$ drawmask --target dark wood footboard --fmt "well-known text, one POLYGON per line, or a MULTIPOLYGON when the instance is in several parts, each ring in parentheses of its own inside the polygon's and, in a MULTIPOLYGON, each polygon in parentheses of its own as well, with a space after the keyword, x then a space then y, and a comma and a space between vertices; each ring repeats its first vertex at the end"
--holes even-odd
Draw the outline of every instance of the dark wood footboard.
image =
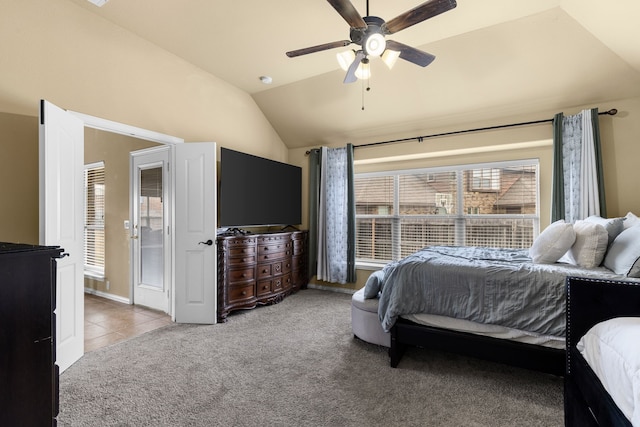
POLYGON ((390 363, 392 367, 397 367, 407 345, 464 355, 548 373, 560 376, 564 374, 565 366, 565 351, 561 349, 556 349, 468 333, 421 325, 400 318, 396 322, 391 331, 390 363))
POLYGON ((567 342, 565 384, 565 426, 631 426, 630 422, 622 414, 575 346, 582 336, 595 324, 615 317, 640 316, 640 282, 616 281, 571 277, 567 279, 567 342))

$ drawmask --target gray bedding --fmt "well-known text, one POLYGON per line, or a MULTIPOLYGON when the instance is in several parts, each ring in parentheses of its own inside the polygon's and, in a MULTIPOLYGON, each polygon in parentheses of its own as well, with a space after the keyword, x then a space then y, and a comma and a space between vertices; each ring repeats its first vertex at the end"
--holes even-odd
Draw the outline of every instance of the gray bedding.
POLYGON ((464 319, 481 323, 499 325, 530 332, 564 338, 565 330, 565 278, 570 276, 621 278, 604 267, 589 269, 567 264, 534 264, 529 257, 527 250, 465 247, 430 246, 399 261, 388 264, 381 270, 371 274, 365 286, 365 298, 379 296, 379 315, 383 329, 389 332, 398 317, 407 314, 427 313, 464 319))

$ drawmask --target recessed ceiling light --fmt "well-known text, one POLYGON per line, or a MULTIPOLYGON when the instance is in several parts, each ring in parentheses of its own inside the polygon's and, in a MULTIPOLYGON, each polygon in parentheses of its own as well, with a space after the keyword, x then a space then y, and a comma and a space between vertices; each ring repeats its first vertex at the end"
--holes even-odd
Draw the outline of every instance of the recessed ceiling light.
POLYGON ((272 79, 270 76, 260 76, 259 78, 262 83, 267 85, 271 84, 273 80, 272 79))
POLYGON ((107 3, 108 0, 88 0, 88 1, 97 6, 100 7, 107 3))

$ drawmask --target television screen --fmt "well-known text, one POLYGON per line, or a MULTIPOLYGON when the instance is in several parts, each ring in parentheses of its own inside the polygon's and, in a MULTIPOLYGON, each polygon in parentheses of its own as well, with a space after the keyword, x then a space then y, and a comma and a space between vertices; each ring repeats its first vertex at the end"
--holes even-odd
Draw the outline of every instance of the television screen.
POLYGON ((297 225, 301 223, 301 168, 291 165, 228 149, 221 147, 220 171, 219 218, 219 227, 263 226, 270 225, 297 225))

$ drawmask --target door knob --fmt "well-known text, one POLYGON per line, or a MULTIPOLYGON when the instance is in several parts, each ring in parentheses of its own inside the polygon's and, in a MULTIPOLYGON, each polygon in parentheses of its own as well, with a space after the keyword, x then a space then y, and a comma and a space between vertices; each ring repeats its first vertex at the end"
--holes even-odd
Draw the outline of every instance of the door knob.
POLYGON ((204 244, 210 246, 213 244, 213 241, 210 239, 204 242, 199 242, 199 244, 204 244))

